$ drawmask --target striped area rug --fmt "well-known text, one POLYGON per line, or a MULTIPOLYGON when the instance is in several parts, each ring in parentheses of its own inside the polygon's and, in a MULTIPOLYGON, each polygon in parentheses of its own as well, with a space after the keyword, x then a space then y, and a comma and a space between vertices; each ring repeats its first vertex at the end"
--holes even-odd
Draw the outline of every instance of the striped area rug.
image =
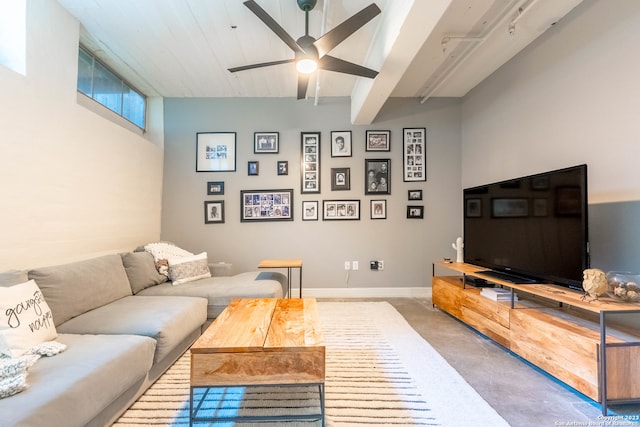
MULTIPOLYGON (((499 427, 508 425, 442 357, 421 337, 391 305, 385 302, 319 302, 318 307, 326 343, 326 426, 436 426, 499 427)), ((206 397, 199 415, 216 414, 216 416, 306 414, 319 412, 318 387, 297 386, 293 387, 233 387, 212 389, 206 397)), ((187 351, 114 425, 119 427, 134 426, 189 426, 189 355, 187 351)), ((259 426, 321 426, 320 421, 280 421, 272 423, 254 423, 259 426)), ((215 423, 216 426, 249 425, 253 424, 215 423)), ((198 422, 198 427, 212 424, 198 422)), ((198 401, 201 394, 195 394, 198 401)))

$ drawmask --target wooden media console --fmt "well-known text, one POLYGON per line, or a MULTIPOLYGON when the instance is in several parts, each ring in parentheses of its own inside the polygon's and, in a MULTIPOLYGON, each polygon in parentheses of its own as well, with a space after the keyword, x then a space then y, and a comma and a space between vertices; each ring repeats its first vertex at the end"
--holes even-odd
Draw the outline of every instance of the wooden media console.
POLYGON ((607 296, 594 300, 577 291, 553 284, 517 284, 493 278, 482 274, 482 267, 461 263, 436 262, 433 266, 432 296, 434 305, 467 324, 496 342, 587 396, 601 403, 603 415, 607 415, 607 405, 614 403, 640 403, 640 305, 620 302, 607 296), (468 284, 466 279, 470 276, 480 278, 511 291, 512 298, 508 301, 496 301, 481 295, 481 289, 468 284), (450 270, 461 274, 456 276, 435 276, 436 267, 450 270))

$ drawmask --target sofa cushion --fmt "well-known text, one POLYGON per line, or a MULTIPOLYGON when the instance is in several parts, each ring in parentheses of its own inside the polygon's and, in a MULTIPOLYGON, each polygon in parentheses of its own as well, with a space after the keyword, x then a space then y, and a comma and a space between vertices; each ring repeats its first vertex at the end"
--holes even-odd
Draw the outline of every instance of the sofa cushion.
POLYGON ((68 264, 29 270, 29 278, 35 280, 42 291, 52 311, 55 325, 57 326, 74 317, 93 309, 104 305, 123 297, 132 295, 131 288, 119 254, 113 254, 68 264))
POLYGON ((281 298, 287 295, 287 279, 285 275, 279 272, 265 271, 252 271, 230 276, 225 276, 206 278, 176 286, 172 286, 169 282, 148 288, 140 292, 138 296, 156 295, 161 296, 193 296, 202 297, 208 299, 207 315, 209 319, 216 318, 233 299, 238 298, 281 298))
POLYGON ((103 335, 71 335, 59 334, 57 341, 67 345, 67 349, 58 355, 40 358, 27 372, 27 389, 15 395, 0 400, 0 426, 83 426, 91 421, 93 417, 130 388, 144 381, 152 363, 155 346, 155 341, 147 337, 126 335, 115 336, 103 335))
POLYGON ((157 341, 155 362, 162 360, 169 353, 191 333, 202 326, 206 320, 206 301, 202 298, 182 297, 129 296, 73 318, 58 327, 58 333, 86 334, 131 334, 151 337, 157 341))
POLYGON ((0 286, 11 286, 29 281, 27 271, 23 270, 9 270, 4 272, 0 272, 0 286))
POLYGON ((30 281, 9 287, 0 287, 0 353, 10 357, 17 357, 22 355, 37 344, 53 340, 57 337, 56 329, 53 323, 52 313, 35 281, 30 281))
POLYGON ((156 268, 153 256, 147 252, 129 252, 121 254, 122 260, 133 294, 136 294, 140 291, 148 287, 156 285, 167 281, 167 277, 159 273, 156 268))
POLYGON ((169 276, 173 285, 176 285, 204 278, 212 277, 208 265, 207 253, 205 252, 199 254, 185 257, 168 258, 169 276))

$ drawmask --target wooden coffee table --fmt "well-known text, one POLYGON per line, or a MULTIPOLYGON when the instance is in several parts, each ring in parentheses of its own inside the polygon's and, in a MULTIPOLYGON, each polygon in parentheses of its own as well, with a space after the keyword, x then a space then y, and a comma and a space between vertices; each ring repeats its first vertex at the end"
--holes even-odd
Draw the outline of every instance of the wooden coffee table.
POLYGON ((298 299, 235 299, 230 304, 191 347, 190 388, 190 426, 193 422, 289 420, 321 420, 324 426, 325 346, 318 315, 316 299, 311 298, 298 299), (296 386, 301 385, 318 385, 320 401, 319 413, 269 416, 206 417, 199 417, 198 413, 210 388, 233 386, 255 386, 261 385, 296 386), (194 391, 198 388, 206 388, 205 394, 194 408, 194 391))

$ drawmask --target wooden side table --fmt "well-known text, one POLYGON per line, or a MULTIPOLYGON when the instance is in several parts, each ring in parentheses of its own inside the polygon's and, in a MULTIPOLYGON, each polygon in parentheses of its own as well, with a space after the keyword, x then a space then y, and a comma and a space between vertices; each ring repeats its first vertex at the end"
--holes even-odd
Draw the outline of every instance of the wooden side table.
POLYGON ((259 263, 258 268, 287 268, 287 273, 288 297, 291 298, 291 268, 299 268, 299 297, 302 298, 302 266, 303 262, 299 259, 290 259, 278 260, 266 259, 268 260, 263 260, 259 263))

